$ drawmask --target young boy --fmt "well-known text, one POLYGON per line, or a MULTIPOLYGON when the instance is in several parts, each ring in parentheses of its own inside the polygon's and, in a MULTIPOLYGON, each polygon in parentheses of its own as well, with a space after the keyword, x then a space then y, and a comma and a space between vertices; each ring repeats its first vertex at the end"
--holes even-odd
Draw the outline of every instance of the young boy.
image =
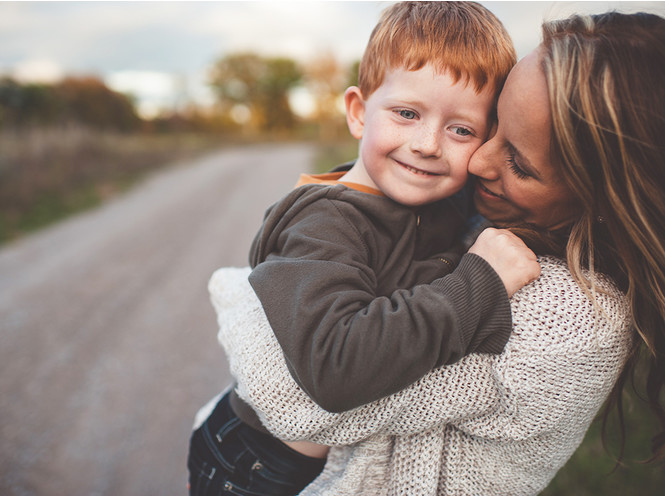
MULTIPOLYGON (((481 5, 467 2, 405 2, 388 7, 372 34, 359 69, 359 86, 349 88, 344 95, 350 132, 359 142, 359 157, 350 169, 319 176, 303 175, 297 188, 269 209, 250 250, 251 282, 282 348, 294 379, 318 404, 330 411, 344 411, 400 390, 438 366, 451 363, 471 352, 500 353, 510 333, 510 309, 506 295, 521 287, 514 282, 525 273, 495 270, 479 256, 465 255, 458 269, 448 278, 461 256, 454 246, 471 211, 464 188, 469 158, 491 132, 493 107, 504 80, 516 59, 511 41, 499 21, 481 5)), ((235 494, 296 494, 320 473, 328 448, 310 443, 283 443, 269 435, 252 408, 231 391, 225 395, 203 426, 193 434, 190 456, 191 494, 202 494, 199 483, 204 472, 206 485, 215 484, 235 494)), ((521 257, 528 249, 522 246, 515 250, 521 257)))

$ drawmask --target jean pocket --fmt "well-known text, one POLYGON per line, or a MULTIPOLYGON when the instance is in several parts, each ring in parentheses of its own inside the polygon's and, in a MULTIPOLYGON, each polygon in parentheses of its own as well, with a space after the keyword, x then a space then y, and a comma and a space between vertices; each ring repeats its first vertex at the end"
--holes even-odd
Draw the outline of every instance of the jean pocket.
MULTIPOLYGON (((226 494, 230 494, 236 496, 270 496, 270 493, 262 492, 255 492, 251 490, 246 489, 239 485, 231 481, 226 481, 222 486, 223 490, 222 495, 226 494)), ((290 494, 297 494, 295 493, 287 493, 290 494)))
POLYGON ((275 465, 271 465, 269 461, 256 459, 251 466, 250 472, 248 489, 255 493, 259 493, 268 496, 288 496, 298 494, 311 480, 304 479, 303 474, 291 471, 285 472, 275 465))
POLYGON ((189 473, 190 496, 203 496, 207 494, 213 482, 217 469, 213 466, 194 453, 190 452, 187 462, 189 473))

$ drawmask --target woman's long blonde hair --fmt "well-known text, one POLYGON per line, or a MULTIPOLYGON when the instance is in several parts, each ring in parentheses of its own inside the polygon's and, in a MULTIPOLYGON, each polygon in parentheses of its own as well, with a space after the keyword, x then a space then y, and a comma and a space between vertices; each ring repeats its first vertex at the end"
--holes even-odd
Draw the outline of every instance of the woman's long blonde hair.
MULTIPOLYGON (((660 430, 653 438, 653 459, 665 459, 665 408, 662 397, 665 390, 665 18, 643 13, 629 15, 610 12, 601 15, 575 16, 543 25, 543 66, 547 80, 553 123, 553 146, 564 178, 583 206, 583 212, 571 227, 566 253, 570 269, 578 280, 590 284, 582 275, 582 269, 589 268, 610 274, 627 294, 640 344, 648 353, 649 371, 646 385, 647 399, 660 424, 660 430)), ((629 362, 613 393, 604 417, 614 403, 618 406, 621 420, 621 393, 626 380, 634 372, 634 359, 629 362)))

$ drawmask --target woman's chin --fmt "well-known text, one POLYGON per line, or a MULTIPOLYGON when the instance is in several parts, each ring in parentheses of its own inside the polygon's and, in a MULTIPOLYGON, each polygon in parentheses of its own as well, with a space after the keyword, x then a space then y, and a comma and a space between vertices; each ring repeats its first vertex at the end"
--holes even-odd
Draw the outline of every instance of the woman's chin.
POLYGON ((513 225, 520 222, 521 220, 512 207, 511 209, 506 201, 496 197, 490 201, 487 200, 476 193, 474 196, 474 202, 477 212, 497 226, 513 225))

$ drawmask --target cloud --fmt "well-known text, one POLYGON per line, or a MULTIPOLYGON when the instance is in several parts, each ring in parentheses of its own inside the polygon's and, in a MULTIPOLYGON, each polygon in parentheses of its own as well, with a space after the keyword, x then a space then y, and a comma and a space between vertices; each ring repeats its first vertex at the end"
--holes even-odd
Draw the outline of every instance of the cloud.
POLYGON ((172 108, 176 106, 178 97, 185 91, 183 82, 169 73, 150 71, 118 71, 106 77, 105 82, 111 89, 134 97, 138 103, 138 111, 145 117, 153 117, 163 108, 172 108))
POLYGON ((215 34, 220 42, 220 47, 224 52, 232 51, 251 50, 268 55, 287 55, 302 60, 312 59, 316 54, 326 50, 333 52, 341 59, 349 61, 360 57, 370 33, 382 10, 390 2, 249 2, 237 4, 230 7, 223 3, 216 3, 216 7, 197 29, 208 34, 215 34))
POLYGON ((489 9, 501 20, 512 37, 517 53, 520 58, 535 48, 541 41, 540 25, 545 21, 563 18, 575 13, 593 14, 614 10, 627 13, 645 11, 665 16, 665 2, 637 2, 629 1, 611 2, 607 1, 565 2, 552 2, 532 1, 522 2, 485 1, 481 3, 489 9))
MULTIPOLYGON (((165 73, 185 81, 188 94, 202 100, 211 98, 206 88, 205 77, 210 65, 230 52, 251 51, 266 55, 284 55, 307 62, 323 52, 330 52, 346 63, 359 59, 382 9, 394 2, 340 1, 257 2, 253 1, 191 2, 150 2, 0 2, 0 72, 21 74, 25 77, 55 78, 58 74, 95 75, 106 78, 115 73, 133 74, 133 93, 143 92, 143 74, 165 73)), ((629 11, 644 10, 665 15, 665 2, 517 2, 487 1, 482 3, 496 14, 510 32, 520 57, 532 50, 540 41, 540 23, 546 18, 562 17, 574 11, 597 12, 613 9, 629 11)), ((155 94, 161 87, 155 83, 155 94)))
POLYGON ((65 74, 63 69, 56 61, 48 59, 31 59, 25 60, 14 66, 11 76, 16 80, 23 83, 55 83, 60 81, 64 78, 65 74))
POLYGON ((46 58, 58 61, 65 68, 79 72, 104 72, 131 69, 173 71, 190 71, 199 69, 227 53, 240 50, 251 50, 266 54, 278 54, 301 58, 313 57, 318 49, 327 48, 348 59, 358 57, 384 3, 380 2, 22 2, 16 3, 0 2, 0 59, 6 64, 16 64, 23 60, 46 58))

